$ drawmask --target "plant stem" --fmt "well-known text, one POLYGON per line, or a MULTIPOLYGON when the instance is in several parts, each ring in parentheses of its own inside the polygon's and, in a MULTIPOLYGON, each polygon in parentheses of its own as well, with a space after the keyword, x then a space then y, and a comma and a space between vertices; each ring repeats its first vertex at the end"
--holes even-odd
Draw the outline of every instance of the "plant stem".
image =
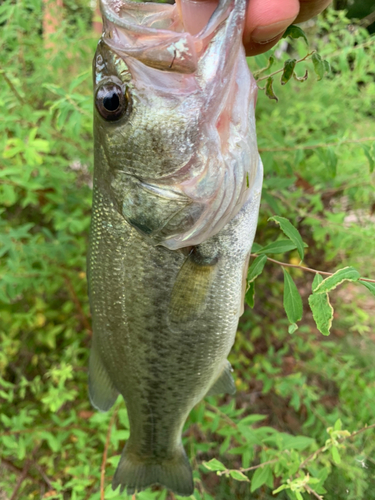
POLYGON ((104 500, 105 496, 104 495, 105 493, 104 488, 105 490, 105 470, 108 450, 110 442, 110 438, 112 430, 113 425, 117 416, 119 407, 116 407, 109 423, 106 439, 105 446, 103 452, 101 468, 100 483, 100 500, 104 500))
MULTIPOLYGON (((315 274, 319 274, 329 276, 331 276, 335 273, 321 271, 299 265, 282 262, 271 258, 267 256, 267 260, 274 263, 282 266, 283 267, 288 267, 300 269, 304 271, 310 272, 315 274)), ((359 281, 363 281, 366 282, 375 283, 375 280, 366 278, 359 278, 358 282, 359 281)), ((258 254, 254 253, 255 254, 251 254, 252 257, 258 257, 258 254)))
MULTIPOLYGON (((271 77, 284 71, 284 68, 281 68, 272 73, 262 77, 256 80, 257 83, 263 80, 265 80, 271 77)), ((304 61, 315 53, 315 50, 307 54, 302 58, 296 61, 296 65, 297 64, 304 61)))

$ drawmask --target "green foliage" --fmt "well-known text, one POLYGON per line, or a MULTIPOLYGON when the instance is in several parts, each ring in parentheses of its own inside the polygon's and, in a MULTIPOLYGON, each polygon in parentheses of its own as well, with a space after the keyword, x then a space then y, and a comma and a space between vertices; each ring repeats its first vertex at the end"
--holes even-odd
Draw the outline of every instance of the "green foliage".
MULTIPOLYGON (((195 468, 195 500, 305 499, 320 496, 327 500, 375 500, 373 427, 375 410, 374 328, 375 284, 360 277, 374 278, 374 177, 375 41, 362 28, 348 29, 349 19, 331 9, 305 32, 313 50, 332 67, 321 82, 314 77, 301 84, 307 69, 315 69, 312 57, 306 59, 306 45, 303 36, 294 36, 287 53, 278 50, 248 60, 258 80, 271 78, 268 92, 279 95, 278 105, 261 94, 257 107, 258 141, 265 169, 265 178, 258 232, 248 276, 247 303, 254 308, 245 311, 231 356, 238 391, 235 399, 209 397, 192 410, 184 432, 184 443, 195 468), (324 280, 319 273, 305 273, 301 260, 311 268, 333 274, 324 280), (279 66, 282 83, 265 74, 279 66)), ((97 41, 89 27, 92 13, 86 1, 66 3, 65 20, 51 39, 59 49, 47 48, 42 39, 42 2, 34 0, 19 2, 7 0, 1 4, 0 101, 4 110, 0 126, 0 277, 0 493, 8 499, 13 495, 19 478, 23 477, 15 496, 21 499, 99 500, 101 496, 101 467, 105 465, 104 499, 127 498, 112 491, 109 483, 130 430, 126 409, 121 401, 108 415, 92 410, 87 397, 87 361, 91 334, 86 286, 85 264, 91 201, 92 142, 90 65, 97 41)), ((137 494, 137 500, 167 500, 167 491, 156 488, 137 494)))

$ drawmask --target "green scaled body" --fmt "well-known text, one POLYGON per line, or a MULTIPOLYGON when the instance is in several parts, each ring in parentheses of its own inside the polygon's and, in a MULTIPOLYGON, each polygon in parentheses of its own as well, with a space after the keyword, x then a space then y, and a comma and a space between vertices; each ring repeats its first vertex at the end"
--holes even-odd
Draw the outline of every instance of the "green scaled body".
MULTIPOLYGON (((262 179, 262 170, 256 147, 254 123, 254 90, 240 44, 240 32, 234 28, 242 25, 246 4, 239 0, 225 21, 218 19, 217 27, 203 37, 205 43, 190 61, 186 55, 175 61, 174 73, 161 55, 154 61, 155 53, 125 56, 130 33, 125 14, 103 3, 106 32, 98 46, 94 62, 95 115, 94 122, 95 149, 94 191, 88 268, 89 292, 94 331, 89 368, 89 391, 92 404, 101 411, 108 411, 121 393, 129 414, 130 433, 113 480, 113 487, 133 493, 158 482, 180 495, 190 496, 194 489, 191 469, 181 442, 182 428, 193 406, 208 394, 235 393, 235 388, 227 358, 234 341, 239 317, 242 313, 248 261, 257 221, 262 179), (211 77, 220 71, 234 75, 225 85, 211 77), (218 68, 211 65, 215 53, 221 56, 218 68), (234 44, 235 58, 223 42, 234 44), (121 40, 120 28, 125 30, 121 40)), ((175 7, 146 4, 159 15, 166 8, 171 19, 175 7)), ((145 47, 155 33, 135 31, 139 41, 143 35, 145 47)), ((193 48, 201 38, 185 35, 193 48)))

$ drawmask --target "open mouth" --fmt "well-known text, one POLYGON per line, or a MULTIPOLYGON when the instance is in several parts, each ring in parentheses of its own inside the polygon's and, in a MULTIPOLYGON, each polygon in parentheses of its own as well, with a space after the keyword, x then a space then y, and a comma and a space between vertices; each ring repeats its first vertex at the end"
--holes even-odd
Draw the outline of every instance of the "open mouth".
POLYGON ((175 4, 113 0, 101 0, 101 7, 104 23, 104 33, 103 37, 108 46, 120 55, 133 57, 152 67, 167 71, 174 71, 182 73, 192 73, 196 71, 198 58, 204 52, 218 27, 227 19, 235 4, 243 4, 238 10, 238 17, 244 17, 245 3, 232 0, 177 0, 175 4))

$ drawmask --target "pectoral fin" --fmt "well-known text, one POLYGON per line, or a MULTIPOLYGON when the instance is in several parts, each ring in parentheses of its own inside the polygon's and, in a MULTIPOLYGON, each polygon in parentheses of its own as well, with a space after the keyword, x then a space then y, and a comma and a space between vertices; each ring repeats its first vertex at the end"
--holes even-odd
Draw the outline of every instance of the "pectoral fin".
POLYGON ((223 369, 219 376, 207 393, 206 396, 221 394, 228 394, 232 395, 235 394, 236 390, 235 384, 231 374, 232 370, 230 363, 226 361, 223 369))
POLYGON ((91 403, 95 408, 103 412, 108 411, 114 404, 119 394, 112 383, 99 355, 95 343, 93 343, 90 354, 89 367, 89 395, 91 403))
POLYGON ((169 320, 172 325, 177 325, 198 319, 206 308, 211 287, 217 272, 217 261, 211 264, 206 262, 199 261, 194 254, 190 254, 185 261, 178 274, 172 291, 169 309, 169 320))

